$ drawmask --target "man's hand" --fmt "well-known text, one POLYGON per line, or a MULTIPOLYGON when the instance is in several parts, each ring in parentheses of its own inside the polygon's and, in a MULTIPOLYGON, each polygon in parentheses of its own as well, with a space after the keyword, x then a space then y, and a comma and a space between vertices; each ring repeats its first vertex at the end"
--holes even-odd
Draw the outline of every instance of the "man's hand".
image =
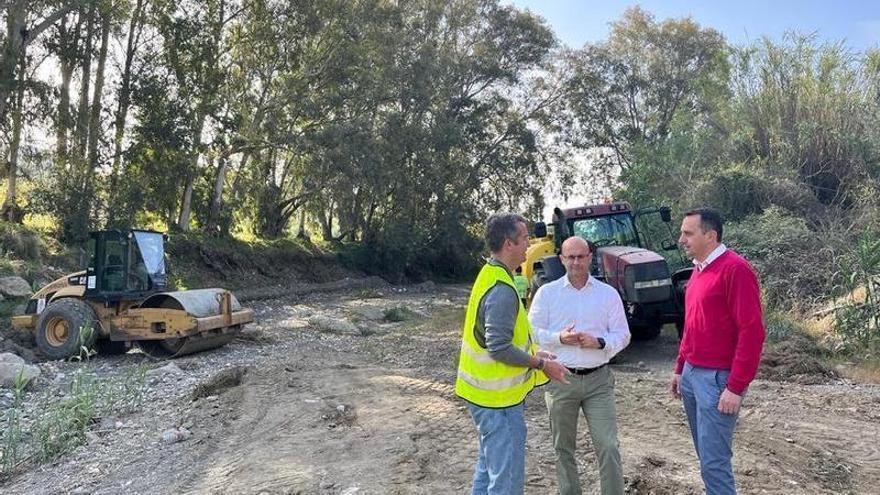
POLYGON ((552 380, 565 384, 569 383, 565 376, 570 374, 567 368, 557 361, 545 359, 544 363, 543 372, 552 380))
POLYGON ((574 324, 571 324, 560 332, 559 336, 561 344, 568 345, 572 345, 579 346, 581 343, 581 334, 574 331, 574 324))
POLYGON ((681 399, 680 384, 681 378, 681 374, 673 374, 672 378, 669 385, 670 393, 677 399, 681 399))
POLYGON ((580 333, 580 347, 587 349, 599 349, 600 347, 598 340, 596 337, 588 333, 580 333))
POLYGON ((730 415, 738 413, 742 402, 742 396, 736 394, 725 388, 721 395, 717 408, 721 413, 730 415))

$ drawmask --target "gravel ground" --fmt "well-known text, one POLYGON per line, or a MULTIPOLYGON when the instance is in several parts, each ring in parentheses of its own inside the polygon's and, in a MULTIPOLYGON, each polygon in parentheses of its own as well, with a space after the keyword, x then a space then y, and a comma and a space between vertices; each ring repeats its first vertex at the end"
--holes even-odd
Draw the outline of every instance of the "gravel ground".
MULTIPOLYGON (((432 285, 393 287, 371 278, 315 286, 239 295, 255 312, 255 323, 225 347, 165 362, 155 361, 136 351, 113 357, 97 357, 86 362, 40 362, 42 374, 24 400, 25 427, 50 405, 66 398, 68 386, 79 374, 100 377, 111 383, 130 383, 139 371, 145 371, 142 396, 129 390, 131 401, 119 400, 122 411, 95 418, 82 445, 47 463, 26 462, 10 477, 0 481, 0 493, 20 494, 343 493, 460 493, 468 491, 476 446, 472 423, 462 402, 451 393, 467 287, 432 285)), ((880 388, 828 377, 817 384, 757 380, 751 388, 736 438, 734 465, 741 493, 874 493, 880 481, 880 388)), ((680 406, 664 390, 677 346, 674 332, 666 332, 656 341, 633 343, 614 364, 621 447, 628 493, 701 493, 700 477, 680 406)), ((553 493, 556 488, 554 462, 542 392, 536 391, 527 399, 527 494, 553 493)), ((577 446, 585 493, 598 493, 598 475, 586 425, 582 422, 577 446)), ((8 397, 0 407, 8 411, 8 397)))

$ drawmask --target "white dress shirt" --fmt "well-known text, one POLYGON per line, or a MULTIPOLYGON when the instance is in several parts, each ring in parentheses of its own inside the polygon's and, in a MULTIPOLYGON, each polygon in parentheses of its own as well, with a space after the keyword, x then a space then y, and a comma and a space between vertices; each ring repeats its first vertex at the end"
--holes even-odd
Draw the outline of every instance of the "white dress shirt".
POLYGON ((623 305, 620 296, 614 288, 590 276, 585 286, 579 290, 572 285, 566 275, 539 288, 534 297, 529 313, 529 319, 541 348, 556 354, 559 362, 570 368, 593 368, 606 364, 616 354, 625 348, 630 342, 630 333, 623 305), (573 324, 576 332, 583 332, 605 339, 605 349, 585 349, 578 346, 561 344, 560 331, 573 324))
POLYGON ((693 263, 699 271, 703 271, 708 265, 722 255, 727 250, 726 246, 722 243, 717 246, 706 258, 703 262, 699 262, 694 258, 693 263))

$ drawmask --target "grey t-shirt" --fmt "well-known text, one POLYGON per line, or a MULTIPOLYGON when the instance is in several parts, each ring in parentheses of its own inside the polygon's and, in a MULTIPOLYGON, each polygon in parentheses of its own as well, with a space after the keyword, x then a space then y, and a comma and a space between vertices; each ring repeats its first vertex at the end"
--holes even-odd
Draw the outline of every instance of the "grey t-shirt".
MULTIPOLYGON (((498 283, 485 294, 478 308, 475 336, 478 342, 486 347, 490 356, 496 360, 514 366, 527 367, 531 356, 522 350, 512 345, 512 341, 515 323, 520 308, 519 297, 515 289, 505 283, 498 283)), ((490 259, 489 263, 507 269, 505 265, 494 259, 490 259)))

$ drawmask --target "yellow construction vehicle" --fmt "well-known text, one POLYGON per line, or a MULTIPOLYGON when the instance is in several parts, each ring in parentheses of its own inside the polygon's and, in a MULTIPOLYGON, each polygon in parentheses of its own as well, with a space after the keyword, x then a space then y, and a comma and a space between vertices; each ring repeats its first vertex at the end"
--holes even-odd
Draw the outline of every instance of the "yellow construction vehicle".
POLYGON ((57 279, 39 290, 30 299, 24 314, 12 318, 13 327, 32 331, 38 348, 50 359, 62 359, 78 355, 85 349, 95 349, 100 353, 112 354, 126 352, 131 345, 136 345, 147 354, 159 358, 175 357, 223 345, 231 340, 244 324, 253 321, 253 311, 242 307, 231 292, 217 288, 166 292, 167 282, 164 245, 167 236, 159 232, 144 230, 90 232, 88 243, 89 262, 86 269, 57 279))

